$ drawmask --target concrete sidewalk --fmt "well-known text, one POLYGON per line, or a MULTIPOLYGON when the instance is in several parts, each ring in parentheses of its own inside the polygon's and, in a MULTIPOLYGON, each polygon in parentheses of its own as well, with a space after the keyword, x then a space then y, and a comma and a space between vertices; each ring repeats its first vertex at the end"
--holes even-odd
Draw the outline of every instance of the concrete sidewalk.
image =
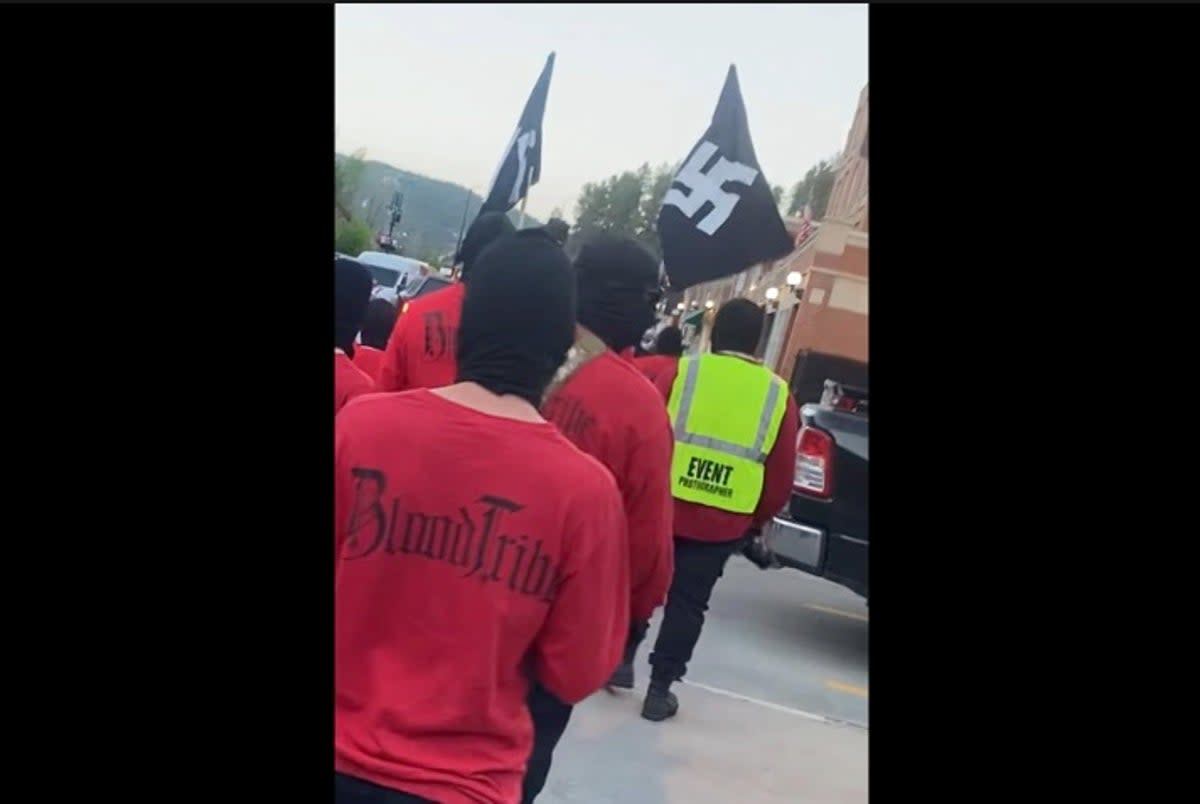
POLYGON ((819 721, 796 712, 744 700, 684 683, 675 688, 681 704, 679 716, 662 723, 650 723, 639 716, 644 689, 616 694, 599 692, 577 707, 557 752, 546 788, 537 804, 726 804, 867 804, 868 731, 863 728, 819 721))

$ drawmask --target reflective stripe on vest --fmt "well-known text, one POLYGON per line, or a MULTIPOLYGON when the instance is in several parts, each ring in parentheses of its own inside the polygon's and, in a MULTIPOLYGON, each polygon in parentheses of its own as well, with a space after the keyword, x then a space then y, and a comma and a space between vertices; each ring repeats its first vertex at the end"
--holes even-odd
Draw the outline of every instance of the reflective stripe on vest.
POLYGON ((672 494, 676 499, 737 513, 750 513, 755 509, 761 496, 764 479, 764 464, 776 441, 787 405, 783 381, 763 366, 731 356, 709 354, 681 360, 668 402, 675 444, 672 460, 672 494))
POLYGON ((764 463, 769 453, 769 449, 764 449, 780 394, 780 383, 774 381, 770 383, 760 415, 754 445, 746 447, 719 439, 687 431, 686 425, 695 396, 695 389, 700 366, 698 360, 689 360, 682 393, 679 402, 679 408, 674 421, 674 437, 676 442, 700 446, 760 463, 764 463))

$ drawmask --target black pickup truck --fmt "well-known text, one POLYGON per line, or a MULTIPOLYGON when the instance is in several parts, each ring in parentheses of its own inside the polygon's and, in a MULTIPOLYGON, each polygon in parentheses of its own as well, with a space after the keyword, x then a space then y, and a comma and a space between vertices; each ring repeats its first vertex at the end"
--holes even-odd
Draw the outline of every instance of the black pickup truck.
POLYGON ((802 406, 795 479, 789 505, 762 532, 763 543, 782 566, 795 568, 835 582, 868 599, 868 396, 866 391, 827 380, 820 403, 802 406))

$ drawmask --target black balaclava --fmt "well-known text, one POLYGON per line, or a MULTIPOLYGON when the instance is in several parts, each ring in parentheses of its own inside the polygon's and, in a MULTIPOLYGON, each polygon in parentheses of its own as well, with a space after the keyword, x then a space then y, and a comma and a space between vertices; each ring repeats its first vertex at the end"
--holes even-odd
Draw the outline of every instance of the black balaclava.
POLYGON ((361 329, 361 341, 363 345, 382 350, 385 349, 397 317, 397 311, 394 305, 382 297, 371 300, 367 308, 361 329))
POLYGON ((354 349, 354 342, 362 324, 370 298, 373 285, 372 275, 367 268, 355 260, 343 257, 335 257, 335 346, 352 356, 354 349))
POLYGON ((711 347, 713 352, 732 351, 754 356, 762 334, 765 317, 764 309, 747 299, 740 298, 729 301, 718 310, 714 320, 711 338, 711 347))
POLYGON ((654 350, 654 354, 678 357, 682 355, 683 351, 682 334, 679 328, 674 326, 668 326, 658 333, 654 350))
POLYGON ((648 251, 634 240, 601 234, 583 245, 575 262, 579 285, 579 322, 597 335, 610 349, 619 352, 636 345, 654 322, 654 308, 660 294, 658 263, 648 251))
POLYGON ((461 278, 466 281, 478 258, 489 244, 501 237, 514 233, 515 228, 506 214, 497 212, 487 212, 482 214, 472 223, 465 236, 454 261, 462 264, 461 278))
POLYGON ((571 265, 563 250, 540 229, 527 229, 498 239, 480 254, 465 292, 458 335, 457 356, 457 381, 474 382, 496 394, 513 394, 538 407, 544 391, 574 342, 576 293, 571 265))

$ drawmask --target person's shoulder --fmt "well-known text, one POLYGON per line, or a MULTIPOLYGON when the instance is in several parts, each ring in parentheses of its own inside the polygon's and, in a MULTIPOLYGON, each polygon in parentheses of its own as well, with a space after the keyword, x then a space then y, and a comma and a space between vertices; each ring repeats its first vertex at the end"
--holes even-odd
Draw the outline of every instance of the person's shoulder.
POLYGON ((595 362, 602 364, 611 375, 610 381, 620 383, 618 393, 625 394, 633 394, 635 399, 640 398, 657 398, 654 386, 642 371, 638 365, 609 350, 595 362))
POLYGON ((380 415, 393 415, 408 409, 425 411, 430 405, 427 392, 424 388, 400 392, 371 391, 359 394, 348 401, 338 414, 338 422, 343 427, 355 427, 362 423, 369 427, 373 426, 372 422, 380 415))
POLYGON ((642 370, 657 368, 663 361, 663 356, 654 354, 646 354, 648 355, 636 356, 630 361, 634 366, 642 370))
POLYGON ((341 381, 360 385, 364 383, 373 383, 369 375, 355 362, 357 357, 357 351, 354 359, 343 353, 335 353, 335 372, 341 375, 341 381))
POLYGON ((563 435, 559 434, 556 441, 560 446, 563 461, 554 470, 555 477, 571 490, 571 497, 589 503, 610 492, 619 499, 620 495, 619 488, 610 470, 597 458, 579 448, 563 435))
POLYGON ((408 314, 435 309, 442 309, 460 302, 464 292, 464 286, 462 282, 455 282, 445 287, 406 302, 408 314))

